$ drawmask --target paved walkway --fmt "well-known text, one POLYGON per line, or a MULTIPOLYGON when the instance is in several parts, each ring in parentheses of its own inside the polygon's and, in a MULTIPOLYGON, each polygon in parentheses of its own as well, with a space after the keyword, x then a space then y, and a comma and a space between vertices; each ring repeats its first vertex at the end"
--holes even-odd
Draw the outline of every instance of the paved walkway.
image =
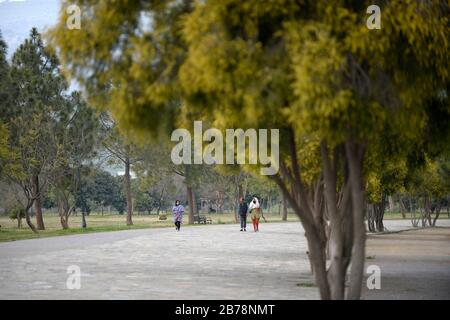
MULTIPOLYGON (((318 299, 317 288, 310 286, 312 280, 309 270, 304 233, 300 223, 262 223, 260 233, 248 232, 239 232, 237 225, 217 225, 197 227, 183 227, 179 234, 171 228, 133 230, 25 240, 0 244, 0 299, 202 299, 318 299), (81 289, 71 290, 66 288, 67 268, 75 264, 81 268, 81 289)), ((387 221, 386 226, 391 230, 410 228, 409 221, 387 221)), ((444 276, 448 279, 449 270, 448 265, 441 266, 438 276, 444 276)), ((450 226, 450 220, 442 220, 437 224, 450 226)))

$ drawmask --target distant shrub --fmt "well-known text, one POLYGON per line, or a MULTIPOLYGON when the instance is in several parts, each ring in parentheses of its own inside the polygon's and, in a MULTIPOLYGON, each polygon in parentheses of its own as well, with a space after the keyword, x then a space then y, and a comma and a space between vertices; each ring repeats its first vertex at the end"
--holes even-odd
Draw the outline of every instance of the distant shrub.
POLYGON ((13 220, 17 220, 17 227, 20 228, 21 228, 22 223, 22 219, 25 218, 26 213, 24 208, 18 205, 16 206, 11 208, 7 210, 7 214, 10 219, 13 220))
POLYGON ((19 206, 15 206, 7 210, 8 216, 11 220, 15 220, 19 217, 20 219, 25 218, 25 210, 23 207, 19 206))

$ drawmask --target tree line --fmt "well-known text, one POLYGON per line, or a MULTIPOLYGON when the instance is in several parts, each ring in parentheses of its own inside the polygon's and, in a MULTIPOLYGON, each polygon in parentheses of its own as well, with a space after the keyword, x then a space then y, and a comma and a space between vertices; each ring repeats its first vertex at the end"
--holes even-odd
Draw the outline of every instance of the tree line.
POLYGON ((94 208, 102 212, 111 207, 120 214, 126 213, 126 225, 133 225, 133 212, 159 212, 170 208, 175 197, 181 198, 189 207, 189 222, 193 224, 193 215, 198 213, 202 197, 208 200, 208 209, 215 212, 236 211, 237 198, 251 191, 266 199, 269 206, 277 201, 280 195, 274 184, 270 185, 263 181, 252 183, 251 177, 239 171, 226 174, 205 166, 174 166, 170 160, 170 146, 167 140, 145 144, 135 143, 120 130, 114 120, 108 112, 97 111, 89 106, 81 92, 71 89, 55 52, 43 42, 41 34, 33 27, 29 36, 15 51, 10 62, 6 58, 7 47, 0 34, 0 66, 2 73, 0 88, 1 99, 0 110, 1 143, 0 148, 0 180, 13 192, 2 192, 2 197, 12 199, 4 202, 11 217, 17 219, 18 227, 22 227, 22 217, 34 232, 45 229, 43 210, 57 208, 62 228, 69 229, 69 217, 79 211, 82 215, 82 226, 87 227, 86 217, 94 208), (122 169, 124 173, 122 177, 114 177, 105 167, 122 169), (256 188, 262 184, 268 188, 256 188), (256 187, 247 188, 249 184, 256 187), (133 171, 136 177, 131 178, 133 171))

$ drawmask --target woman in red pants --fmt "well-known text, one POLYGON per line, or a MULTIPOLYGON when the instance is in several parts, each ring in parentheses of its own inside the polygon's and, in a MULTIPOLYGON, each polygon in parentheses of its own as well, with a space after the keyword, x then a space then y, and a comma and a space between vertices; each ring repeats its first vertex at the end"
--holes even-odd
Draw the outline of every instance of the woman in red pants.
POLYGON ((258 199, 255 196, 249 206, 250 214, 251 212, 251 217, 253 225, 254 231, 257 232, 259 231, 259 222, 261 215, 261 210, 258 199))

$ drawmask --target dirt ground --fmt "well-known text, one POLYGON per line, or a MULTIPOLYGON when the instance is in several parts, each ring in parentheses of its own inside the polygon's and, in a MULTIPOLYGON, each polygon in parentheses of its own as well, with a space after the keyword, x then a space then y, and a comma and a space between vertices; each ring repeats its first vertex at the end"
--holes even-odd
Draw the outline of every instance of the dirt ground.
POLYGON ((367 240, 366 263, 366 269, 371 264, 379 266, 381 270, 381 290, 368 290, 367 286, 363 283, 363 299, 415 299, 419 300, 436 299, 450 299, 450 228, 446 227, 419 229, 388 234, 374 235, 369 235, 367 240))

